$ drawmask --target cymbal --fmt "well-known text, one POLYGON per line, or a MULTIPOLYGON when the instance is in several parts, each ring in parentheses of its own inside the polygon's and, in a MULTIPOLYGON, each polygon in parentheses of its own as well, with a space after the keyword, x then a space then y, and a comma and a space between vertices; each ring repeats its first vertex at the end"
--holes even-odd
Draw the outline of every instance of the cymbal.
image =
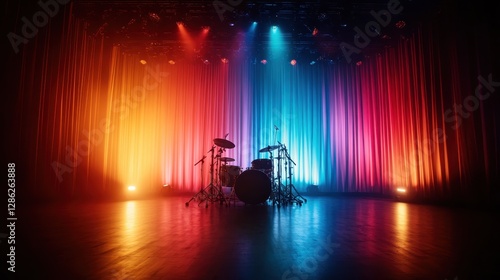
POLYGON ((272 146, 268 146, 259 150, 259 152, 269 152, 279 148, 279 146, 278 145, 274 145, 272 146))
POLYGON ((235 144, 228 140, 220 138, 215 138, 214 140, 214 144, 220 147, 231 149, 235 147, 235 144))
POLYGON ((233 162, 236 160, 233 158, 226 157, 222 157, 219 159, 223 162, 233 162))

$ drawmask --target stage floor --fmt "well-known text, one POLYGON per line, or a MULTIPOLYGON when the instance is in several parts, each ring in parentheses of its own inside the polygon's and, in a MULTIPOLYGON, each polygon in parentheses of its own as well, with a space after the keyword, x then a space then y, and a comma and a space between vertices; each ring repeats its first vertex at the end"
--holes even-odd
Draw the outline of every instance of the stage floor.
POLYGON ((16 275, 22 279, 399 279, 500 279, 500 236, 498 228, 499 217, 497 213, 426 205, 411 204, 371 198, 305 197, 308 201, 301 206, 295 205, 279 208, 272 205, 239 205, 227 207, 214 202, 207 207, 191 202, 187 208, 185 204, 192 196, 169 196, 135 201, 63 203, 24 205, 16 227, 16 275))

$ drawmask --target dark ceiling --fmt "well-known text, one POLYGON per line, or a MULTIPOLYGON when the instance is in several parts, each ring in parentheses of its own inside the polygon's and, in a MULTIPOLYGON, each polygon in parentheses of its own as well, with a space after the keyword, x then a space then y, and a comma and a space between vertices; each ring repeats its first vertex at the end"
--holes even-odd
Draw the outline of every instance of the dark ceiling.
MULTIPOLYGON (((143 53, 150 55, 168 55, 179 58, 185 53, 185 46, 179 42, 176 22, 183 22, 187 30, 194 34, 206 26, 210 27, 209 35, 203 43, 196 47, 197 59, 203 56, 230 56, 234 53, 249 52, 257 58, 265 52, 268 44, 270 27, 275 25, 279 27, 289 47, 289 57, 318 60, 322 59, 333 61, 343 55, 339 45, 343 42, 354 46, 355 27, 365 30, 367 23, 375 20, 371 12, 377 12, 388 9, 388 3, 399 3, 395 0, 315 1, 252 1, 230 0, 200 1, 141 1, 123 0, 119 1, 75 0, 73 13, 88 22, 87 31, 93 36, 104 36, 108 42, 121 45, 124 52, 143 53), (248 30, 254 20, 258 25, 255 43, 251 46, 235 45, 234 38, 240 32, 248 30), (313 35, 315 28, 318 32, 313 35)), ((397 14, 392 14, 387 26, 380 26, 379 30, 371 29, 381 34, 373 36, 369 45, 362 49, 362 54, 367 55, 391 45, 402 36, 408 36, 419 23, 435 16, 440 10, 440 1, 423 0, 419 1, 400 0, 399 5, 401 12, 397 14)))

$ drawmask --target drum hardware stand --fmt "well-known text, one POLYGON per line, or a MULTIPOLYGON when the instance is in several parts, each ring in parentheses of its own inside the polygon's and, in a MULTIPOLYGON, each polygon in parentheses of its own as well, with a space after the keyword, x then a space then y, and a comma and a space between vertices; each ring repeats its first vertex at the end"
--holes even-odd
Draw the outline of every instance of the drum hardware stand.
MULTIPOLYGON (((225 201, 224 196, 222 192, 220 187, 217 187, 214 183, 214 165, 215 167, 214 158, 214 152, 216 147, 215 145, 207 152, 211 153, 210 176, 210 184, 204 188, 203 188, 197 193, 187 202, 184 204, 189 207, 189 203, 193 200, 198 199, 199 201, 198 205, 205 201, 206 202, 206 206, 208 209, 208 203, 209 201, 213 202, 220 201, 221 205, 225 201)), ((195 166, 201 162, 203 166, 205 155, 201 160, 196 163, 195 166)), ((222 149, 220 149, 218 153, 222 153, 222 149)))
POLYGON ((280 159, 278 155, 278 164, 277 175, 275 178, 274 169, 274 159, 272 151, 268 146, 269 158, 270 159, 272 164, 271 169, 271 177, 270 179, 272 184, 271 186, 272 188, 270 200, 272 200, 273 204, 274 205, 278 204, 278 207, 281 200, 282 195, 281 192, 281 174, 280 170, 281 168, 280 163, 279 164, 280 159))
POLYGON ((293 168, 292 163, 295 167, 297 165, 296 164, 291 158, 285 145, 283 145, 283 151, 284 157, 288 160, 286 161, 285 162, 285 172, 289 171, 288 172, 287 177, 287 189, 288 193, 287 202, 292 204, 296 203, 300 206, 308 200, 299 194, 292 182, 292 175, 293 177, 292 168, 293 168), (293 195, 293 191, 295 191, 296 195, 293 195), (288 169, 286 168, 288 165, 288 169))
POLYGON ((280 148, 278 151, 278 159, 277 157, 278 162, 278 166, 276 182, 276 187, 278 194, 277 193, 277 198, 278 208, 283 202, 283 198, 282 191, 283 187, 282 180, 282 159, 280 151, 280 148))

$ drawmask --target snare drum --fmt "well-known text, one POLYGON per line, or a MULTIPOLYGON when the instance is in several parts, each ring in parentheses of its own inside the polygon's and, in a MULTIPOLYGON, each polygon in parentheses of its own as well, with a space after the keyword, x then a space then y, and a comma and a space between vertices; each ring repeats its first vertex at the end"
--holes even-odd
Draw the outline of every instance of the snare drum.
POLYGON ((219 175, 219 179, 220 179, 222 185, 228 187, 234 187, 235 182, 237 177, 239 176, 241 172, 241 168, 239 166, 229 165, 222 165, 220 169, 219 175))

